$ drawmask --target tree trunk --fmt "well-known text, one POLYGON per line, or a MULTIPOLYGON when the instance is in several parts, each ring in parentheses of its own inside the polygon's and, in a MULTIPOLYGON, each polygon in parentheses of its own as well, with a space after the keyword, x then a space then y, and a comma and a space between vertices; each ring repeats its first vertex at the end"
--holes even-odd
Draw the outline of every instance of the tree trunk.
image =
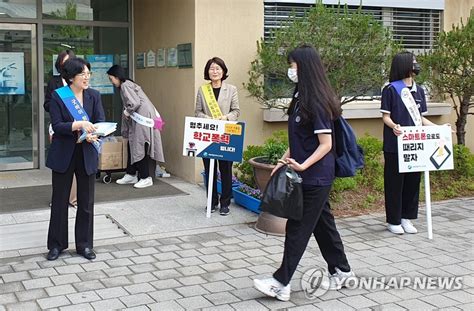
POLYGON ((456 129, 457 143, 461 145, 465 145, 465 128, 467 121, 467 115, 468 117, 470 99, 471 95, 469 94, 464 94, 460 103, 459 112, 459 116, 456 122, 456 129))

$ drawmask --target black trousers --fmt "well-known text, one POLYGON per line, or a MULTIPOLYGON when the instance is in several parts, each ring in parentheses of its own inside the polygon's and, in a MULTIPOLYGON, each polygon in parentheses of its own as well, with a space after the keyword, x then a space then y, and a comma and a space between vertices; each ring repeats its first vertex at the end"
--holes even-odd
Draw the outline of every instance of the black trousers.
MULTIPOLYGON (((228 161, 216 160, 214 171, 213 187, 212 194, 212 205, 217 207, 219 200, 217 190, 217 161, 218 163, 221 180, 222 186, 222 193, 220 199, 220 205, 226 207, 230 205, 232 192, 232 167, 233 161, 228 161)), ((204 158, 203 159, 207 181, 205 182, 209 185, 209 177, 210 159, 204 158)))
POLYGON ((70 165, 65 173, 52 172, 52 183, 53 193, 47 245, 48 249, 59 248, 60 250, 68 248, 68 205, 73 176, 75 173, 77 182, 77 209, 75 227, 75 236, 76 250, 82 250, 85 248, 93 248, 93 228, 94 206, 95 184, 95 174, 87 175, 85 170, 82 144, 76 144, 73 156, 70 165))
POLYGON ((288 219, 286 226, 286 234, 284 247, 283 260, 281 266, 273 275, 274 278, 284 285, 288 285, 306 248, 312 233, 316 239, 322 255, 328 265, 329 273, 334 274, 336 267, 345 272, 350 271, 350 267, 344 251, 343 243, 337 230, 333 215, 332 216, 328 199, 331 186, 320 187, 317 186, 305 187, 303 193, 303 218, 299 221, 288 219))
POLYGON ((399 225, 402 218, 407 219, 416 219, 418 215, 421 172, 405 173, 399 173, 398 162, 398 153, 392 153, 384 152, 385 165, 384 168, 384 184, 385 200, 386 220, 388 224, 399 225))
POLYGON ((134 175, 138 172, 139 179, 149 178, 151 171, 153 176, 156 168, 156 164, 155 160, 151 159, 148 153, 148 145, 149 144, 145 143, 145 154, 144 158, 137 162, 132 164, 131 161, 131 154, 130 145, 131 144, 127 143, 128 156, 127 163, 126 174, 134 175))

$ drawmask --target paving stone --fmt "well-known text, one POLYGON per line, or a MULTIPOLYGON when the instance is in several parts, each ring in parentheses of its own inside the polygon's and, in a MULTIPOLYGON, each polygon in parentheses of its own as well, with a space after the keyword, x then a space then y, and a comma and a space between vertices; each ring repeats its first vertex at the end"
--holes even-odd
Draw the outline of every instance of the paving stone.
POLYGON ((175 289, 178 293, 184 297, 189 297, 207 294, 209 294, 209 293, 205 288, 200 285, 193 285, 189 286, 185 286, 179 287, 175 289))
MULTIPOLYGON (((245 260, 239 259, 235 260, 231 260, 223 262, 225 265, 232 269, 236 269, 248 267, 252 265, 252 264, 245 260)), ((282 256, 280 254, 280 260, 282 256)))
POLYGON ((54 296, 65 295, 73 293, 77 293, 76 292, 75 288, 71 285, 69 284, 65 284, 67 285, 62 285, 50 287, 45 288, 45 290, 49 296, 54 296))
POLYGON ((242 277, 240 278, 236 278, 228 280, 226 280, 227 283, 237 289, 249 287, 252 287, 253 285, 253 280, 248 277, 242 277))
POLYGON ((234 309, 229 305, 217 305, 219 306, 215 306, 201 309, 201 311, 234 311, 234 309))
POLYGON ((0 294, 0 305, 4 305, 12 303, 16 303, 17 301, 17 299, 14 293, 8 293, 6 294, 0 294))
POLYGON ((14 282, 32 279, 28 271, 22 271, 20 272, 6 273, 1 275, 2 278, 5 283, 14 282))
POLYGON ((435 308, 434 306, 427 303, 419 299, 408 299, 410 300, 405 300, 397 302, 397 304, 401 306, 410 310, 434 310, 435 308))
POLYGON ((118 258, 120 259, 116 259, 108 260, 107 263, 110 267, 115 267, 128 266, 133 265, 133 262, 128 258, 118 258))
POLYGON ((122 276, 133 274, 133 272, 127 267, 116 267, 114 268, 106 268, 102 271, 109 277, 113 277, 122 276))
POLYGON ((120 297, 120 299, 126 306, 127 307, 132 307, 142 305, 150 304, 154 302, 152 298, 146 294, 145 293, 141 293, 141 294, 130 295, 128 296, 120 297))
POLYGON ((457 291, 452 291, 445 293, 443 293, 443 295, 451 299, 453 299, 460 302, 461 303, 472 303, 473 301, 473 295, 470 294, 465 291, 461 290, 455 290, 457 291))
POLYGON ((177 311, 186 310, 176 302, 174 301, 164 301, 162 302, 161 302, 149 305, 150 310, 157 311, 166 310, 173 311, 177 311))
POLYGON ((160 253, 171 253, 176 254, 173 252, 177 251, 182 250, 179 246, 171 244, 169 245, 165 245, 157 247, 160 253))
POLYGON ((36 289, 32 290, 15 292, 15 296, 16 295, 18 300, 21 301, 36 300, 40 298, 44 298, 48 296, 44 289, 36 289))
POLYGON ((128 292, 133 295, 134 294, 145 293, 155 291, 155 288, 151 285, 147 283, 138 283, 140 284, 136 284, 125 286, 124 285, 124 289, 128 292))
POLYGON ((150 292, 147 294, 151 297, 156 301, 159 302, 171 300, 177 300, 175 299, 183 298, 183 296, 181 295, 176 291, 172 289, 164 289, 166 290, 161 290, 150 292))
POLYGON ((211 307, 212 305, 210 302, 201 296, 197 296, 193 297, 189 297, 176 300, 177 303, 187 310, 192 309, 199 309, 207 307, 211 307))
POLYGON ((228 267, 221 263, 219 262, 217 262, 215 263, 204 264, 200 266, 200 267, 208 272, 212 272, 223 271, 228 269, 228 267))
POLYGON ((93 291, 85 291, 87 292, 82 292, 73 294, 69 294, 65 296, 74 304, 78 304, 83 303, 96 301, 100 300, 100 297, 93 291))
MULTIPOLYGON (((136 249, 135 252, 140 255, 140 256, 153 254, 158 253, 158 251, 155 247, 151 247, 151 244, 150 247, 145 247, 136 249)), ((155 239, 156 243, 158 243, 155 239)), ((155 244, 158 245, 160 244, 155 244)), ((144 246, 146 245, 141 245, 144 246)), ((141 242, 140 244, 142 244, 141 242)))
POLYGON ((129 259, 135 263, 136 264, 153 263, 157 261, 158 260, 154 257, 150 255, 145 255, 141 256, 131 257, 129 259))
POLYGON ((249 276, 256 274, 254 272, 247 269, 237 269, 233 270, 230 270, 225 272, 235 278, 249 276))
POLYGON ((437 308, 445 308, 452 307, 459 304, 459 302, 455 300, 449 298, 440 294, 434 294, 436 295, 432 295, 419 298, 427 303, 432 305, 436 307, 437 308))
POLYGON ((87 272, 77 273, 77 276, 83 281, 101 280, 102 279, 107 278, 107 276, 101 271, 89 271, 91 272, 87 272))
POLYGON ((200 276, 190 276, 188 277, 182 277, 177 279, 178 281, 184 285, 193 285, 202 284, 207 282, 206 279, 205 279, 200 276))
POLYGON ((111 254, 116 258, 126 258, 130 257, 137 256, 137 252, 136 254, 133 250, 121 250, 123 251, 119 251, 111 252, 111 254))
POLYGON ((109 269, 113 269, 114 268, 110 268, 105 262, 91 262, 83 264, 82 265, 83 269, 86 271, 93 271, 109 269))
POLYGON ((369 293, 365 295, 364 296, 371 300, 376 302, 378 304, 385 304, 392 303, 398 301, 400 301, 402 298, 396 296, 391 294, 387 291, 379 291, 375 292, 369 293))
POLYGON ((104 285, 98 280, 93 280, 89 281, 85 281, 73 284, 73 285, 77 290, 79 292, 85 292, 87 291, 100 289, 104 288, 104 285))
MULTIPOLYGON (((263 297, 263 294, 257 290, 253 287, 246 287, 248 288, 243 288, 230 291, 233 295, 244 301, 255 300, 255 299, 263 297)), ((293 297, 294 296, 292 292, 292 299, 293 297)))
POLYGON ((356 309, 368 308, 377 305, 377 303, 365 297, 361 296, 353 296, 351 297, 341 298, 340 301, 353 308, 356 309))
POLYGON ((218 281, 216 282, 208 282, 204 284, 202 284, 203 287, 211 293, 215 293, 219 292, 228 291, 234 290, 234 288, 228 284, 222 281, 218 281))
POLYGON ((71 274, 85 272, 85 270, 79 265, 64 265, 66 266, 61 266, 55 267, 56 271, 60 274, 71 274))
POLYGON ((240 302, 231 304, 232 307, 237 311, 246 311, 250 310, 255 311, 266 311, 269 309, 257 301, 242 301, 244 302, 240 302))
POLYGON ((190 267, 186 267, 176 268, 176 270, 185 276, 198 275, 205 273, 207 272, 198 266, 188 266, 190 267))
POLYGON ((122 309, 126 307, 119 299, 115 298, 114 299, 110 299, 93 302, 91 303, 94 309, 97 310, 118 310, 122 309))
POLYGON ((215 293, 207 295, 204 295, 205 298, 210 301, 213 305, 217 305, 228 304, 237 302, 241 301, 237 297, 228 292, 222 292, 220 293, 215 293))
POLYGON ((119 276, 117 277, 102 279, 101 281, 107 288, 111 287, 115 287, 120 286, 127 285, 131 284, 131 282, 127 277, 123 276, 119 276))
POLYGON ((22 282, 25 288, 25 289, 29 290, 30 289, 43 288, 51 286, 53 286, 53 284, 49 278, 39 278, 37 279, 28 280, 22 281, 22 282))
MULTIPOLYGON (((163 253, 153 254, 153 258, 154 257, 160 262, 171 260, 174 260, 180 258, 176 253, 172 252, 165 252, 163 253)), ((159 264, 158 262, 157 264, 159 264)))
MULTIPOLYGON (((7 310, 27 310, 29 311, 40 310, 36 302, 28 301, 26 302, 22 302, 10 304, 6 305, 7 310)), ((1 309, 1 305, 0 307, 1 309)))
POLYGON ((129 293, 122 287, 113 287, 111 288, 107 288, 101 289, 94 291, 103 299, 108 299, 120 297, 129 295, 129 293))
POLYGON ((176 263, 177 261, 181 266, 186 267, 190 267, 203 264, 206 263, 197 257, 186 257, 188 258, 184 258, 176 259, 176 263))
POLYGON ((54 285, 58 285, 69 284, 79 282, 81 281, 76 274, 67 274, 65 275, 60 275, 51 277, 51 279, 54 284, 54 285))
POLYGON ((153 272, 153 275, 157 277, 159 279, 167 279, 174 278, 174 279, 178 278, 183 277, 183 274, 174 269, 167 269, 169 270, 164 270, 153 272))
POLYGON ((177 281, 173 279, 167 279, 165 280, 161 280, 150 282, 150 284, 159 290, 165 289, 179 287, 183 285, 177 281))
POLYGON ((63 306, 69 305, 72 303, 65 297, 67 296, 56 296, 54 297, 38 299, 37 302, 42 309, 49 309, 58 307, 63 306))
POLYGON ((136 249, 140 247, 136 242, 127 242, 129 243, 124 243, 116 244, 115 247, 120 250, 132 250, 136 249))
POLYGON ((30 262, 28 263, 16 264, 12 265, 13 270, 16 272, 34 270, 38 269, 41 267, 35 262, 30 262))

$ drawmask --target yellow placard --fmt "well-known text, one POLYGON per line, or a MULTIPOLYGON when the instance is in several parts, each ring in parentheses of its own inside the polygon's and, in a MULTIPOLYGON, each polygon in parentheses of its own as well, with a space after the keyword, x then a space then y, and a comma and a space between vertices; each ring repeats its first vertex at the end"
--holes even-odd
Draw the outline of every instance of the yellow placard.
POLYGON ((225 132, 226 134, 237 135, 242 135, 242 126, 239 124, 225 124, 225 132))

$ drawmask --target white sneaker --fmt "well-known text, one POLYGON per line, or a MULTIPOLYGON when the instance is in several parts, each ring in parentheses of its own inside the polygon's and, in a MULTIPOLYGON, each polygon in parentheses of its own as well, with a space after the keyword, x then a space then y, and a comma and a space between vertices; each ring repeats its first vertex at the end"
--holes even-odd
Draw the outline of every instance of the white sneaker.
POLYGON ((412 222, 408 219, 401 219, 401 225, 403 229, 406 233, 414 234, 418 232, 416 228, 413 226, 412 222))
POLYGON ((402 226, 403 225, 398 225, 388 224, 388 230, 393 233, 396 234, 403 234, 405 232, 402 226))
POLYGON ((152 177, 148 177, 148 178, 141 179, 136 183, 134 185, 135 188, 145 188, 153 185, 153 181, 152 177))
POLYGON ((138 179, 136 175, 124 174, 126 175, 122 178, 117 180, 116 183, 119 184, 134 184, 138 182, 138 179))
MULTIPOLYGON (((346 281, 350 278, 354 278, 355 276, 354 272, 351 269, 349 272, 345 272, 341 271, 338 267, 335 268, 336 272, 334 274, 330 275, 328 289, 331 290, 338 290, 345 286, 346 281)), ((325 285, 321 284, 321 288, 325 285)))
POLYGON ((286 287, 278 281, 272 277, 267 279, 254 279, 254 287, 258 290, 266 295, 271 297, 275 297, 281 301, 287 301, 290 299, 290 295, 291 289, 289 283, 286 287))

